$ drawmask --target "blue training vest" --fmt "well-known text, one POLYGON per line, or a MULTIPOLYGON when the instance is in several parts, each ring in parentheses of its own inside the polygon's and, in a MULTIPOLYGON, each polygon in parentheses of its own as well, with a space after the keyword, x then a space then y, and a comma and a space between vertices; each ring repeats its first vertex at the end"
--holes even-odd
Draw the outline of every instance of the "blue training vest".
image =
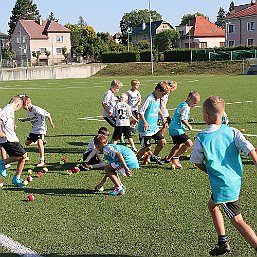
POLYGON ((230 202, 238 200, 241 188, 243 171, 241 158, 238 150, 235 145, 234 138, 234 133, 230 127, 226 125, 222 125, 220 129, 216 131, 210 133, 200 132, 197 137, 202 144, 206 161, 205 165, 209 176, 212 191, 215 204, 230 202))

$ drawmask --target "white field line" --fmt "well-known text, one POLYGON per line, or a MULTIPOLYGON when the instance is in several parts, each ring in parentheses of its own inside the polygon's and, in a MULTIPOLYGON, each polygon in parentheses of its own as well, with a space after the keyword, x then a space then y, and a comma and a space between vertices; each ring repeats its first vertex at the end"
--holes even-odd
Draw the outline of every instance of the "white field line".
POLYGON ((42 257, 42 256, 28 248, 17 242, 13 240, 5 235, 0 233, 0 245, 6 248, 10 251, 23 257, 42 257))

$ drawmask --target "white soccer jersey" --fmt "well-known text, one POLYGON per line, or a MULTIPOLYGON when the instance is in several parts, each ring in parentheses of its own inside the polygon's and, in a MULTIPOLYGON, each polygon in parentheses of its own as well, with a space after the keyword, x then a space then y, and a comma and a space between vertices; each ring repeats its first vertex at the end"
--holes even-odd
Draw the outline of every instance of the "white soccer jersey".
POLYGON ((161 99, 160 102, 161 100, 160 108, 162 113, 164 117, 169 117, 169 113, 166 107, 167 105, 169 94, 165 94, 161 99))
MULTIPOLYGON (((111 112, 113 112, 113 107, 115 106, 118 99, 117 98, 110 89, 104 94, 104 95, 102 103, 106 105, 111 112)), ((104 109, 103 113, 103 117, 107 117, 109 116, 108 112, 104 109)))
POLYGON ((131 108, 132 111, 138 110, 138 105, 137 105, 140 100, 141 102, 141 95, 139 91, 137 90, 133 91, 129 90, 126 94, 128 95, 128 103, 131 108))
POLYGON ((9 104, 7 104, 0 112, 0 118, 2 121, 2 128, 1 126, 2 131, 6 134, 6 137, 4 138, 0 138, 0 143, 4 143, 8 141, 11 142, 19 142, 19 140, 14 130, 14 111, 15 113, 13 106, 9 104))
POLYGON ((87 146, 87 148, 85 152, 85 153, 90 152, 96 148, 94 142, 94 138, 92 138, 87 146))
POLYGON ((116 117, 116 126, 130 126, 130 117, 132 116, 132 112, 130 106, 126 103, 120 102, 114 107, 113 112, 113 116, 116 117))
POLYGON ((29 118, 32 125, 32 129, 31 133, 38 134, 46 134, 47 129, 45 117, 51 116, 50 115, 50 113, 49 113, 45 110, 37 106, 32 106, 32 108, 31 110, 27 110, 27 114, 29 118))

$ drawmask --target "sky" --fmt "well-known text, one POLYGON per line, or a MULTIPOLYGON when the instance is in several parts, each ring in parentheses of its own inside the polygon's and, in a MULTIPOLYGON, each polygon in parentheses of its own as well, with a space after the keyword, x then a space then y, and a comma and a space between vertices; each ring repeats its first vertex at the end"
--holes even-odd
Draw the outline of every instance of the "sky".
MULTIPOLYGON (((119 23, 125 13, 129 13, 133 10, 137 10, 148 9, 150 4, 151 10, 154 10, 161 14, 164 20, 170 23, 173 27, 179 24, 183 15, 199 12, 209 17, 210 21, 215 22, 220 7, 223 7, 226 13, 232 0, 149 0, 68 0, 33 0, 37 7, 43 19, 47 19, 52 11, 56 19, 59 19, 59 23, 63 25, 67 23, 77 24, 79 20, 79 16, 82 16, 85 22, 89 25, 93 27, 96 32, 108 32, 113 35, 120 30, 119 23)), ((0 32, 7 33, 9 28, 8 23, 12 14, 12 10, 17 0, 0 0, 0 32)), ((250 0, 233 0, 234 4, 237 5, 245 4, 250 2, 250 0)))

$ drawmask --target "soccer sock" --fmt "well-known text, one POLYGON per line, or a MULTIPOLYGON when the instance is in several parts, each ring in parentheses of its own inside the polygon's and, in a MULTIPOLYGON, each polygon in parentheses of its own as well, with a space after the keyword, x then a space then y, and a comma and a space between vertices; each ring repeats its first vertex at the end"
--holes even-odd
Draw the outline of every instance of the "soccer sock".
POLYGON ((218 236, 218 245, 224 244, 224 243, 228 242, 228 239, 226 235, 220 235, 222 236, 218 236))

